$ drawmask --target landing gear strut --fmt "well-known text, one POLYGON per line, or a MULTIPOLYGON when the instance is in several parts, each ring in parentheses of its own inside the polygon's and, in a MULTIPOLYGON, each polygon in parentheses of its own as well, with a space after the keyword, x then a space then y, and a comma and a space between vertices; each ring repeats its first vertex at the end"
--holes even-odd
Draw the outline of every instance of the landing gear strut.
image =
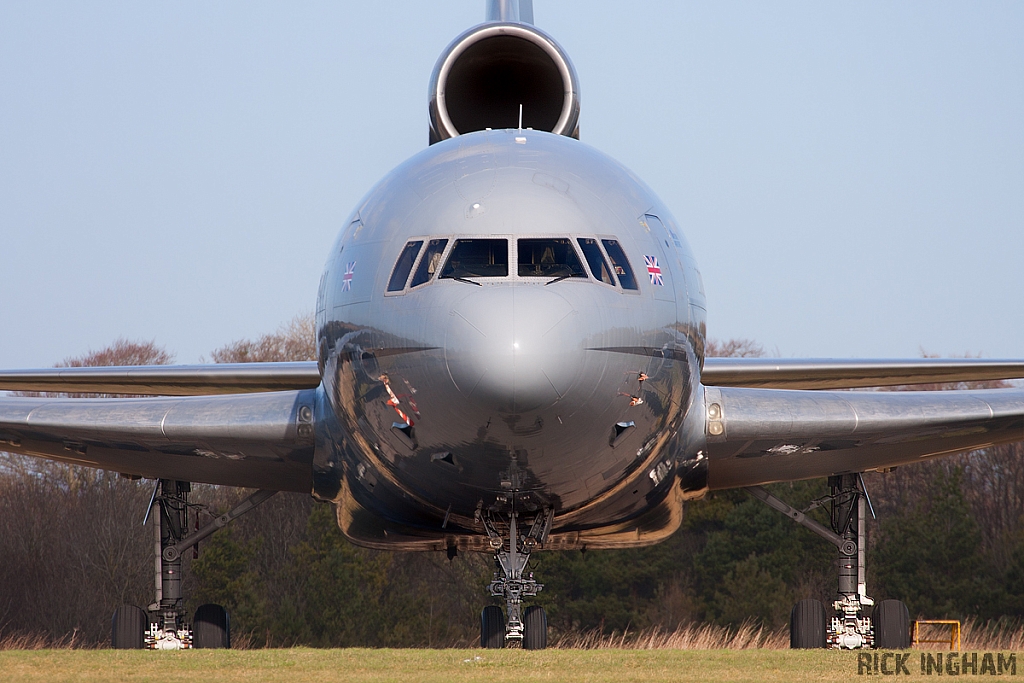
POLYGON ((834 616, 827 621, 824 607, 818 600, 801 600, 794 608, 791 615, 791 648, 806 648, 861 649, 865 648, 904 649, 909 647, 909 612, 901 601, 887 600, 877 603, 866 594, 866 515, 871 506, 860 474, 845 474, 829 477, 830 495, 813 502, 805 512, 795 509, 760 487, 749 487, 748 493, 834 544, 838 550, 838 592, 833 604, 834 616), (830 530, 808 517, 804 513, 827 503, 830 507, 830 530))
POLYGON ((162 479, 157 482, 144 523, 154 514, 155 542, 155 581, 156 599, 146 611, 131 605, 120 606, 114 615, 112 625, 112 646, 116 649, 151 649, 230 648, 229 618, 226 610, 219 605, 205 604, 197 609, 191 624, 188 623, 181 587, 182 553, 273 495, 275 491, 257 491, 227 513, 218 517, 201 529, 189 534, 189 510, 200 506, 189 502, 191 487, 189 482, 162 479))
POLYGON ((866 595, 866 508, 869 504, 860 474, 835 476, 829 479, 831 498, 831 525, 834 532, 841 535, 843 542, 839 545, 838 572, 838 595, 832 606, 836 614, 832 619, 829 634, 829 646, 838 649, 856 649, 874 646, 874 630, 865 608, 874 606, 874 601, 866 595))
POLYGON ((533 572, 527 572, 530 555, 537 546, 544 543, 550 530, 553 519, 553 511, 547 510, 536 515, 526 536, 519 536, 519 513, 514 511, 509 515, 507 539, 497 531, 498 523, 492 515, 483 516, 482 521, 489 537, 489 542, 494 554, 496 570, 488 589, 492 597, 504 597, 506 605, 507 621, 503 618, 500 607, 493 605, 484 608, 481 617, 481 646, 485 648, 499 648, 517 640, 524 649, 544 649, 547 645, 547 623, 546 614, 542 607, 532 606, 523 611, 523 598, 536 596, 544 587, 534 579, 533 572))
POLYGON ((164 551, 172 547, 188 534, 190 483, 170 480, 161 480, 158 486, 159 494, 153 499, 158 509, 150 511, 156 514, 155 525, 159 552, 156 559, 156 601, 148 607, 152 617, 146 636, 146 647, 150 649, 181 649, 192 647, 192 634, 185 622, 184 601, 181 590, 181 571, 182 561, 180 553, 164 555, 164 551))

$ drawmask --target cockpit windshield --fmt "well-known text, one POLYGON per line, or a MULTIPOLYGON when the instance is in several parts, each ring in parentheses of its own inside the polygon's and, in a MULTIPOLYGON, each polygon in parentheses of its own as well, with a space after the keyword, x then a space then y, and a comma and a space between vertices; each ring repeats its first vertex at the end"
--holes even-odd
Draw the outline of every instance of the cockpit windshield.
POLYGON ((430 240, 409 287, 416 287, 429 281, 438 269, 440 265, 440 260, 448 241, 447 239, 434 239, 430 240))
POLYGON ((508 277, 508 239, 460 239, 455 242, 447 261, 439 277, 443 279, 453 279, 479 277, 508 277))
POLYGON ((615 272, 623 289, 634 290, 638 289, 637 283, 630 265, 622 248, 617 240, 607 239, 603 239, 602 242, 609 256, 612 261, 615 272))
POLYGON ((405 288, 406 282, 411 271, 415 260, 423 243, 423 240, 409 241, 404 248, 395 266, 388 284, 387 291, 390 292, 401 291, 405 288))
POLYGON ((578 242, 581 248, 594 276, 602 282, 614 286, 615 280, 596 240, 592 238, 579 238, 578 242))
POLYGON ((570 239, 566 238, 545 238, 541 239, 518 239, 518 276, 523 277, 575 277, 584 278, 588 277, 570 239))
POLYGON ((567 279, 588 280, 592 278, 611 287, 636 292, 638 284, 622 247, 617 240, 599 237, 525 237, 514 239, 515 245, 510 245, 508 237, 414 238, 408 241, 398 258, 388 282, 386 295, 401 295, 426 285, 435 279, 448 279, 479 285, 478 278, 546 278, 545 284, 553 284, 567 279), (510 259, 516 267, 514 274, 509 271, 510 259), (516 254, 510 254, 510 246, 514 248, 516 254))

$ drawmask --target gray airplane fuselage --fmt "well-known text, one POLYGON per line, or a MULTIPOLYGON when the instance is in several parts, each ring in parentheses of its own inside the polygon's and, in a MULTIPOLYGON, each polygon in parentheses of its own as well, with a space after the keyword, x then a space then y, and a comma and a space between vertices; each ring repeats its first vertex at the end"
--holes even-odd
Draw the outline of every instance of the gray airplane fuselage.
POLYGON ((705 489, 704 423, 699 376, 704 354, 705 300, 696 264, 678 225, 647 185, 613 159, 570 137, 527 129, 472 132, 432 145, 391 172, 365 198, 336 239, 322 277, 316 308, 319 357, 324 383, 317 418, 316 493, 337 503, 340 526, 354 542, 392 548, 480 547, 480 513, 555 512, 551 547, 636 545, 658 541, 679 525, 679 499, 705 489), (568 239, 581 262, 588 263, 582 244, 603 244, 600 258, 614 265, 610 244, 617 242, 631 265, 636 289, 627 289, 628 277, 603 277, 588 265, 585 277, 536 276, 519 270, 517 239, 568 239), (507 239, 507 275, 459 278, 438 276, 458 239, 507 239), (425 283, 393 272, 409 242, 414 268, 431 255, 425 245, 442 245, 425 283))

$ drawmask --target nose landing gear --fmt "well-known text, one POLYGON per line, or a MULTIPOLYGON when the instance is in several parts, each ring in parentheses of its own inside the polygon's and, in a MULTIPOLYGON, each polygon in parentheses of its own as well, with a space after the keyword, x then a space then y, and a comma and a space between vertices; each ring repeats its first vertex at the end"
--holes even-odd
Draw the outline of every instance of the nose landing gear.
POLYGON ((525 649, 544 649, 547 645, 547 620, 545 610, 539 606, 531 606, 523 610, 523 598, 535 597, 544 587, 536 581, 532 572, 527 571, 531 552, 546 541, 553 519, 553 511, 547 510, 536 515, 526 536, 519 536, 519 512, 513 511, 509 517, 507 538, 498 532, 500 524, 492 514, 482 515, 482 521, 489 538, 489 542, 494 554, 496 570, 488 587, 491 596, 505 599, 507 622, 499 606, 493 605, 486 606, 481 615, 481 646, 485 648, 500 648, 512 643, 519 643, 525 649))

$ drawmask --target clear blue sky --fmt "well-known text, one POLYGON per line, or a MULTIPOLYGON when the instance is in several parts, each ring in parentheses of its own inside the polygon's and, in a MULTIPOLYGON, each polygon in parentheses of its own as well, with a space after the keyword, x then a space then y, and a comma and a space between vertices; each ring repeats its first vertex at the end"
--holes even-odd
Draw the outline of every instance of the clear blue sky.
MULTIPOLYGON (((853 357, 975 353, 1024 358, 1024 2, 618 2, 535 0, 536 23, 560 41, 575 62, 582 84, 582 139, 630 166, 658 192, 684 226, 705 275, 712 337, 751 337, 783 355, 853 357)), ((155 340, 189 363, 232 340, 259 335, 311 307, 329 244, 357 201, 384 173, 426 145, 426 88, 433 62, 452 37, 483 17, 483 0, 432 3, 244 2, 4 2, 0 15, 0 367, 45 366, 123 337, 155 340)))

